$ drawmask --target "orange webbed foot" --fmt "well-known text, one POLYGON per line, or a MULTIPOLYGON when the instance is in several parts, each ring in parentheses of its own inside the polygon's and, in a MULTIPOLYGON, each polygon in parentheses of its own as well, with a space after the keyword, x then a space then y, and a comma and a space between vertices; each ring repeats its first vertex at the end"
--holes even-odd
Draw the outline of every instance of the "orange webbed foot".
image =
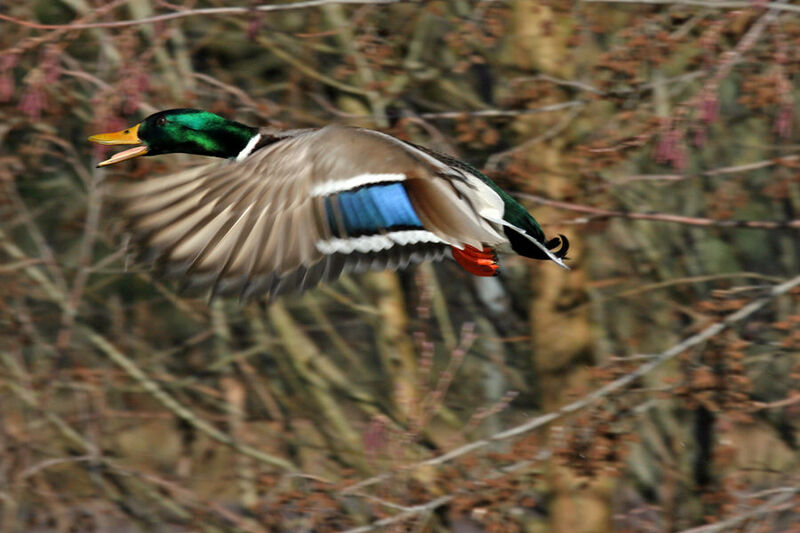
POLYGON ((454 259, 468 272, 474 275, 481 276, 493 276, 497 275, 498 268, 496 253, 490 248, 484 247, 482 251, 466 244, 463 250, 452 246, 452 254, 454 259))

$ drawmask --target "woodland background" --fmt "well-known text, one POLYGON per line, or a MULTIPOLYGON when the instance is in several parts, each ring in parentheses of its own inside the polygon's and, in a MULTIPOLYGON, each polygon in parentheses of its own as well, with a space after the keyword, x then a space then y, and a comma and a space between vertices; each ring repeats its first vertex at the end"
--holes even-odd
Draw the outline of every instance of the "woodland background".
POLYGON ((0 5, 0 532, 422 531, 427 532, 798 531, 800 391, 800 134, 799 127, 800 5, 756 0, 445 1, 313 0, 293 4, 191 0, 33 0, 0 5), (103 194, 107 182, 162 173, 197 161, 187 156, 148 157, 107 169, 93 168, 105 151, 85 141, 88 134, 120 129, 161 108, 201 107, 250 124, 305 127, 337 122, 373 127, 457 156, 483 169, 530 208, 548 233, 569 235, 571 273, 547 263, 504 256, 499 278, 472 278, 451 261, 392 273, 361 274, 270 305, 189 297, 130 259, 121 225, 103 194))

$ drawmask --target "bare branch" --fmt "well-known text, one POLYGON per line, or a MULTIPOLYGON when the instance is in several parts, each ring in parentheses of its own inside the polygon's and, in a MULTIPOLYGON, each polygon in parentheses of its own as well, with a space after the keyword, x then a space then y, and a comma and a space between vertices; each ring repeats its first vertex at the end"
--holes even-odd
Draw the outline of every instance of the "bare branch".
POLYGON ((564 79, 559 78, 545 74, 539 74, 535 76, 525 77, 515 79, 514 82, 535 81, 543 81, 566 87, 570 87, 602 96, 621 95, 649 91, 653 89, 658 85, 669 85, 675 83, 688 82, 704 76, 709 73, 704 70, 696 70, 669 78, 655 82, 649 82, 628 87, 610 89, 605 91, 583 81, 564 79))
MULTIPOLYGON (((513 118, 521 116, 559 111, 567 109, 584 107, 585 102, 578 100, 572 100, 533 108, 521 109, 494 109, 472 110, 420 113, 411 117, 429 120, 433 119, 456 120, 467 118, 513 118)), ((323 98, 318 95, 311 95, 311 97, 330 112, 338 117, 358 119, 371 118, 378 118, 372 115, 342 112, 335 108, 323 98)), ((388 115, 378 115, 385 119, 388 115)))
POLYGON ((557 111, 585 105, 585 103, 579 100, 572 100, 570 101, 528 109, 514 110, 500 110, 494 109, 464 112, 460 111, 450 112, 428 113, 423 113, 419 115, 423 119, 458 119, 467 116, 471 117, 490 118, 503 118, 557 111))
POLYGON ((712 177, 745 172, 785 164, 800 159, 800 155, 791 155, 787 156, 779 157, 738 165, 734 165, 716 168, 704 171, 697 175, 681 174, 638 174, 626 176, 612 181, 613 185, 621 185, 632 182, 641 181, 665 181, 674 182, 687 180, 700 176, 712 177))
POLYGON ((747 512, 734 516, 726 520, 712 524, 685 530, 679 533, 713 533, 723 531, 730 531, 741 523, 756 517, 785 510, 793 506, 790 502, 800 491, 800 487, 794 487, 793 490, 783 492, 778 494, 764 503, 747 512))
POLYGON ((308 0, 303 2, 274 5, 262 5, 250 7, 226 7, 190 9, 138 19, 106 22, 75 24, 42 24, 15 18, 7 15, 0 14, 0 20, 5 20, 12 23, 36 29, 55 30, 79 30, 95 28, 116 28, 147 24, 195 16, 242 15, 265 12, 295 10, 334 4, 355 4, 359 5, 370 4, 380 5, 397 3, 408 0, 308 0))
MULTIPOLYGON (((748 1, 724 0, 717 1, 697 0, 583 0, 584 3, 602 3, 631 4, 654 5, 679 5, 692 6, 715 9, 744 9, 756 7, 753 2, 748 1)), ((765 8, 774 9, 779 11, 800 12, 800 6, 793 5, 777 2, 766 2, 762 4, 757 4, 758 8, 765 8)))
POLYGON ((665 213, 642 213, 617 211, 549 199, 540 196, 523 193, 519 193, 517 196, 537 203, 578 212, 588 213, 594 216, 576 219, 564 223, 575 224, 585 224, 597 219, 614 218, 625 218, 637 220, 650 220, 698 226, 708 226, 730 228, 763 229, 800 229, 800 219, 784 221, 758 221, 736 220, 723 220, 700 217, 695 217, 665 213))
POLYGON ((405 520, 421 514, 430 512, 437 508, 450 502, 455 497, 452 495, 446 495, 426 503, 409 507, 404 511, 393 516, 375 522, 367 525, 346 530, 342 533, 363 533, 375 530, 375 529, 399 523, 405 520))

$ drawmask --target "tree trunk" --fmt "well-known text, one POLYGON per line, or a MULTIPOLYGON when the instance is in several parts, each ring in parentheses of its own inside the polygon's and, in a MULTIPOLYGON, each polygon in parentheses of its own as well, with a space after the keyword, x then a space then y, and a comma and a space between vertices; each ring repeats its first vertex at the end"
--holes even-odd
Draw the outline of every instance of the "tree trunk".
MULTIPOLYGON (((571 245, 572 271, 566 272, 549 263, 531 264, 536 273, 531 278, 535 296, 531 304, 532 356, 539 379, 542 411, 549 412, 573 400, 569 393, 591 387, 589 368, 592 356, 592 341, 587 306, 573 312, 565 312, 565 307, 578 306, 585 302, 586 277, 580 254, 583 248, 580 236, 566 229, 571 245)), ((542 72, 558 78, 571 79, 574 75, 575 61, 568 58, 567 40, 571 32, 574 17, 561 15, 536 1, 520 0, 514 3, 517 39, 511 43, 510 58, 518 68, 542 72)), ((600 477, 588 480, 579 476, 558 457, 553 457, 547 471, 549 488, 551 492, 548 531, 577 533, 611 531, 611 479, 600 477)), ((528 154, 523 155, 546 169, 546 174, 535 176, 546 195, 558 199, 571 184, 571 174, 561 158, 563 134, 532 146, 528 154)), ((543 114, 521 118, 519 128, 532 130, 530 138, 545 132, 564 118, 559 114, 543 114)), ((543 224, 548 237, 555 231, 547 226, 547 221, 558 219, 559 213, 547 208, 537 208, 535 215, 543 224)), ((546 429, 541 442, 546 445, 548 436, 546 429)), ((553 102, 536 102, 545 105, 553 102)))

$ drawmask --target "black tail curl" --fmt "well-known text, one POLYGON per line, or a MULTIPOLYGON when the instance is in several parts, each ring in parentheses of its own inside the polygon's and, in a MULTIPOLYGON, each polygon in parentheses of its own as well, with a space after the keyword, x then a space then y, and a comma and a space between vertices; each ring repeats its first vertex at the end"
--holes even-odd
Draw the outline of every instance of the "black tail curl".
MULTIPOLYGON (((521 255, 527 257, 540 260, 549 260, 550 258, 545 252, 529 240, 535 238, 521 234, 516 230, 512 228, 506 227, 505 232, 509 240, 512 250, 521 255)), ((569 241, 565 236, 560 234, 559 236, 545 241, 544 238, 536 240, 553 253, 558 259, 565 259, 569 248, 569 241)), ((539 233, 541 236, 541 229, 539 233)))
POLYGON ((555 256, 561 259, 567 259, 566 255, 568 251, 569 247, 569 242, 566 236, 560 233, 559 236, 549 240, 545 244, 545 246, 554 253, 555 256), (560 245, 560 247, 557 251, 555 248, 560 245))

